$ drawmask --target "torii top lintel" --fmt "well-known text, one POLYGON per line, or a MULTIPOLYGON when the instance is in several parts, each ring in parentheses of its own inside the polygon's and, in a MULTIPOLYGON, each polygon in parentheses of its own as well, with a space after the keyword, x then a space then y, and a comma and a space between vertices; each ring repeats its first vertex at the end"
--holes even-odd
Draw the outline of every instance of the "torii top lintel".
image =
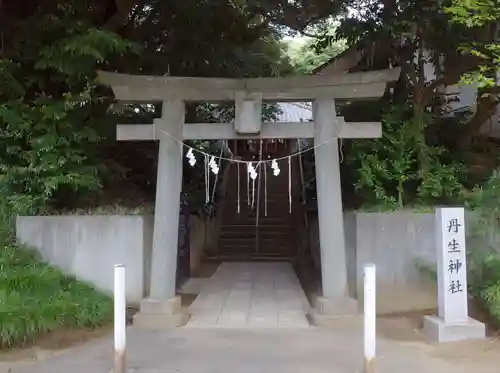
POLYGON ((147 102, 171 100, 206 102, 235 101, 241 98, 274 101, 311 101, 318 98, 330 98, 343 100, 354 99, 372 99, 382 97, 388 82, 395 81, 399 77, 400 68, 329 76, 312 75, 308 76, 233 79, 229 78, 210 78, 131 75, 99 71, 99 80, 103 83, 111 86, 115 95, 116 99, 126 101, 140 101, 147 102))

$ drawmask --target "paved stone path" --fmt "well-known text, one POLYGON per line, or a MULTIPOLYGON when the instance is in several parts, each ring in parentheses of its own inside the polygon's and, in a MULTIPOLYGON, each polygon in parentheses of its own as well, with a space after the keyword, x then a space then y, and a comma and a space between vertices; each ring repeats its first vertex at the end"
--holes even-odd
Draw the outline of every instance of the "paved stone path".
MULTIPOLYGON (((140 330, 132 328, 128 331, 127 354, 129 373, 322 373, 362 373, 362 356, 361 319, 357 320, 355 325, 351 325, 350 320, 344 319, 335 330, 274 328, 264 329, 180 328, 169 330, 140 330)), ((377 373, 498 373, 500 364, 500 346, 490 341, 433 346, 420 341, 406 342, 390 340, 380 337, 378 341, 377 373)), ((10 373, 109 373, 112 366, 112 346, 111 337, 75 349, 30 367, 13 368, 10 373)))
POLYGON ((190 328, 197 327, 257 328, 270 327, 308 328, 309 324, 305 315, 309 307, 307 299, 291 264, 287 263, 222 263, 214 274, 203 285, 200 293, 189 308, 191 317, 186 327, 190 328))

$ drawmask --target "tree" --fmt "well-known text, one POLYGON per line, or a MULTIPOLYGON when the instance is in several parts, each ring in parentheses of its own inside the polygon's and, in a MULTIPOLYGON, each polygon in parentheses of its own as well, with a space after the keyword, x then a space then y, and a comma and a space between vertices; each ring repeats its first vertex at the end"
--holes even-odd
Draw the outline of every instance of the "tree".
MULTIPOLYGON (((351 5, 349 0, 300 0, 283 2, 282 0, 235 0, 230 2, 232 7, 237 9, 246 16, 247 23, 262 25, 266 28, 271 26, 278 29, 283 32, 291 30, 307 33, 307 29, 310 25, 314 27, 324 22, 328 23, 332 15, 345 14, 348 10, 348 6, 351 5)), ((129 21, 131 15, 149 5, 149 1, 141 0, 105 0, 103 5, 107 10, 105 21, 105 25, 108 29, 119 30, 129 21)), ((228 2, 225 0, 204 0, 199 2, 213 7, 226 6, 228 2)), ((169 7, 175 7, 176 2, 172 1, 165 3, 169 7)))
MULTIPOLYGON (((115 141, 115 124, 132 112, 138 122, 147 121, 158 115, 159 104, 125 106, 125 114, 114 105, 108 111, 112 98, 110 91, 99 86, 95 78, 96 68, 122 72, 195 76, 267 76, 290 72, 291 66, 283 55, 275 33, 267 24, 251 21, 247 8, 232 1, 115 1, 70 1, 63 3, 3 0, 0 4, 0 31, 3 44, 0 49, 0 75, 3 83, 0 89, 0 123, 5 127, 0 148, 2 190, 18 205, 38 207, 57 197, 64 204, 69 204, 70 190, 97 189, 102 181, 110 182, 125 181, 127 185, 136 184, 150 195, 154 193, 156 144, 122 144, 115 141), (132 53, 140 48, 140 54, 132 53)), ((212 109, 193 107, 188 107, 188 119, 196 121, 201 115, 206 119, 212 109)))
MULTIPOLYGON (((439 108, 444 106, 444 87, 458 84, 465 73, 476 71, 483 63, 484 57, 476 53, 465 53, 464 45, 469 45, 468 52, 473 47, 491 51, 491 44, 495 37, 491 23, 478 25, 476 18, 474 27, 469 27, 470 20, 463 18, 465 22, 453 21, 451 9, 461 9, 451 4, 463 4, 470 9, 479 7, 490 17, 496 17, 493 9, 496 3, 492 0, 462 1, 445 0, 441 1, 425 0, 348 0, 343 2, 343 6, 350 9, 349 13, 340 14, 341 20, 338 35, 324 35, 323 45, 330 45, 332 39, 345 38, 350 46, 355 45, 366 52, 362 59, 363 65, 359 68, 383 69, 393 64, 403 67, 399 83, 395 88, 395 98, 401 102, 409 99, 414 109, 416 118, 421 118, 423 113, 430 107, 439 108), (430 62, 434 66, 435 78, 428 80, 424 73, 430 62)), ((460 149, 468 149, 471 139, 478 135, 482 126, 495 110, 496 102, 490 98, 478 100, 477 110, 460 128, 455 140, 460 149)), ((465 9, 461 14, 468 14, 465 9)))
POLYGON ((287 52, 297 73, 302 74, 310 74, 317 68, 326 63, 339 54, 344 50, 346 46, 344 41, 335 41, 325 48, 321 48, 318 52, 316 49, 316 39, 312 38, 302 38, 300 39, 292 39, 287 44, 288 49, 287 52))
MULTIPOLYGON (((355 169, 356 183, 364 188, 364 197, 377 190, 393 201, 397 201, 400 206, 403 202, 403 192, 410 192, 412 198, 429 201, 450 194, 459 195, 460 168, 451 162, 448 156, 451 149, 456 149, 461 129, 471 126, 477 115, 463 124, 457 116, 454 121, 454 144, 447 143, 448 149, 442 147, 442 115, 445 108, 444 87, 458 83, 463 73, 475 68, 477 60, 474 56, 458 53, 458 47, 465 41, 475 37, 468 29, 453 24, 444 10, 447 2, 404 0, 345 0, 339 14, 340 24, 335 34, 324 32, 316 46, 326 48, 338 40, 346 40, 350 48, 355 48, 361 56, 355 70, 377 70, 397 66, 402 67, 399 81, 386 93, 383 101, 375 103, 381 112, 394 111, 394 105, 405 107, 396 119, 384 119, 384 136, 381 140, 358 142, 349 148, 351 165, 355 169), (429 70, 434 70, 434 77, 430 77, 429 70), (445 188, 439 190, 439 183, 445 188)), ((374 110, 356 110, 361 104, 355 103, 341 110, 358 115, 357 120, 367 120, 360 115, 374 110)), ((377 193, 376 199, 380 199, 381 193, 377 193)))
POLYGON ((408 111, 412 110, 406 106, 393 105, 382 117, 383 136, 379 139, 359 140, 349 143, 346 150, 347 162, 355 174, 354 186, 361 198, 361 204, 389 208, 403 208, 406 204, 417 204, 454 203, 463 197, 464 187, 461 183, 462 165, 459 158, 452 157, 445 147, 439 144, 423 144, 425 153, 430 155, 425 174, 422 173, 420 155, 422 144, 419 143, 419 137, 415 135, 415 125, 408 111))
POLYGON ((462 54, 469 55, 476 57, 477 65, 462 75, 462 82, 466 84, 475 84, 479 90, 478 107, 475 117, 462 139, 462 145, 467 146, 483 124, 495 111, 500 101, 499 71, 500 67, 500 45, 498 38, 500 15, 500 2, 496 0, 453 0, 452 4, 445 9, 454 24, 468 28, 476 38, 462 41, 459 49, 462 54))
POLYGON ((95 70, 113 55, 126 53, 132 50, 132 45, 116 35, 93 27, 86 12, 81 12, 79 22, 74 22, 74 12, 80 10, 70 4, 44 7, 28 7, 5 2, 3 10, 2 40, 7 40, 0 53, 0 74, 3 83, 0 87, 0 124, 3 129, 0 135, 0 189, 3 199, 7 199, 18 211, 35 210, 46 204, 58 191, 66 189, 92 189, 99 185, 96 162, 92 160, 92 145, 99 140, 99 129, 106 120, 107 104, 97 84, 95 70))

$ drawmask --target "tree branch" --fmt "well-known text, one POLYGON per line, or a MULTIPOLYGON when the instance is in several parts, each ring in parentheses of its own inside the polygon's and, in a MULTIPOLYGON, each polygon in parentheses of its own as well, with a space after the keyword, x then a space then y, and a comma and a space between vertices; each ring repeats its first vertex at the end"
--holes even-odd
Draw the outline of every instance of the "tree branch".
POLYGON ((115 31, 124 25, 128 19, 129 15, 133 8, 136 4, 137 0, 114 0, 117 10, 111 18, 107 20, 103 27, 110 30, 115 31))
POLYGON ((444 75, 434 80, 425 87, 423 95, 424 102, 427 103, 433 98, 436 90, 441 86, 450 86, 458 83, 463 75, 464 74, 477 68, 479 61, 476 57, 468 55, 469 56, 461 56, 449 61, 444 68, 444 75))
POLYGON ((466 129, 462 135, 458 138, 458 146, 462 149, 467 149, 470 145, 474 137, 476 137, 487 120, 493 116, 500 101, 498 96, 500 93, 500 86, 497 86, 488 91, 488 94, 479 98, 476 112, 466 125, 466 129))
POLYGON ((297 31, 304 36, 315 39, 324 38, 322 37, 328 36, 325 34, 321 35, 317 35, 311 34, 302 29, 297 31))

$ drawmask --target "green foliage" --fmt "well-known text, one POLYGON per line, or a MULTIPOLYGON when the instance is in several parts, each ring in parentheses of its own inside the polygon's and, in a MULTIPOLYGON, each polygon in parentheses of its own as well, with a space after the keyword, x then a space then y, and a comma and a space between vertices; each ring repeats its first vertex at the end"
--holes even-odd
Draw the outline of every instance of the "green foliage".
MULTIPOLYGON (((498 218, 500 214, 500 172, 496 171, 483 186, 475 188, 467 197, 467 206, 469 207, 468 220, 472 222, 471 227, 468 231, 467 239, 468 291, 483 307, 496 325, 500 325, 500 222, 498 218)), ((426 278, 437 280, 436 267, 419 261, 415 265, 426 278)))
POLYGON ((82 27, 75 28, 67 37, 62 38, 55 43, 40 50, 39 57, 35 65, 35 69, 44 70, 52 69, 71 79, 71 83, 88 83, 95 84, 95 81, 89 81, 95 74, 96 68, 101 64, 105 64, 108 58, 114 54, 123 54, 133 50, 137 50, 136 46, 122 39, 114 33, 109 32, 89 27, 89 25, 82 25, 82 27))
POLYGON ((10 347, 33 341, 40 335, 47 332, 52 332, 65 328, 91 328, 111 322, 113 313, 113 304, 111 298, 101 294, 89 286, 76 280, 41 262, 37 256, 26 249, 17 247, 13 245, 7 245, 0 252, 0 347, 10 347))
POLYGON ((483 303, 486 309, 496 324, 500 326, 500 222, 498 218, 500 214, 500 172, 496 170, 484 185, 475 188, 468 197, 468 206, 472 209, 475 220, 468 238, 469 251, 468 256, 469 267, 468 271, 469 283, 469 292, 483 303))
POLYGON ((317 48, 317 40, 310 38, 306 39, 294 39, 288 42, 287 53, 297 73, 302 74, 309 74, 322 65, 345 50, 346 46, 345 42, 343 40, 331 42, 323 48, 317 48))
POLYGON ((496 325, 500 325, 500 253, 497 251, 491 251, 473 250, 468 255, 468 260, 469 266, 468 271, 469 293, 481 302, 496 325))
POLYGON ((308 35, 299 38, 285 39, 283 43, 286 47, 286 54, 290 59, 296 73, 301 74, 309 74, 313 73, 315 69, 321 66, 340 54, 347 48, 346 40, 342 39, 334 39, 329 37, 335 34, 339 24, 330 19, 321 20, 307 27, 308 35))
MULTIPOLYGON (((489 250, 485 251, 481 248, 468 249, 467 261, 468 292, 486 311, 491 321, 496 325, 500 325, 500 252, 489 250)), ((437 279, 437 270, 435 266, 425 262, 417 260, 415 264, 420 273, 422 274, 423 278, 435 282, 437 279)))
POLYGON ((108 102, 100 93, 95 70, 111 56, 132 51, 133 46, 113 33, 101 31, 82 23, 69 24, 62 31, 60 18, 49 24, 41 17, 35 25, 24 25, 24 27, 46 27, 38 40, 33 40, 26 46, 22 45, 0 59, 0 74, 4 79, 0 89, 0 124, 3 130, 0 134, 0 195, 5 196, 18 212, 31 213, 42 207, 60 190, 69 189, 77 190, 94 189, 99 187, 98 167, 99 163, 92 154, 95 145, 100 139, 99 130, 106 122, 106 106, 108 102), (43 43, 43 36, 58 31, 62 33, 50 44, 43 43))
POLYGON ((151 0, 138 5, 127 24, 134 30, 130 34, 130 39, 145 47, 134 67, 139 71, 160 75, 167 74, 181 76, 207 76, 240 77, 272 76, 290 68, 288 61, 284 57, 275 33, 267 24, 252 20, 256 15, 253 9, 240 2, 230 1, 208 0, 204 1, 190 0, 170 2, 151 0))
POLYGON ((467 205, 475 212, 477 221, 470 235, 474 245, 486 246, 486 249, 490 249, 495 250, 500 244, 499 237, 500 239, 500 222, 498 218, 500 215, 500 171, 496 170, 493 174, 483 185, 475 187, 471 193, 467 197, 467 205))
POLYGON ((500 43, 498 43, 498 34, 500 18, 500 2, 497 0, 453 0, 451 6, 445 8, 445 12, 451 16, 452 23, 457 25, 464 26, 472 31, 477 37, 462 42, 458 50, 463 54, 469 54, 477 58, 478 62, 476 68, 472 69, 462 76, 463 83, 468 84, 477 84, 479 88, 485 89, 484 94, 492 94, 498 97, 498 71, 500 67, 500 43))
POLYGON ((500 11, 499 2, 496 0, 453 0, 451 6, 445 8, 445 12, 449 14, 453 17, 453 21, 467 26, 468 27, 481 27, 489 22, 498 20, 500 16, 500 11))
POLYGON ((383 140, 371 140, 366 143, 356 142, 353 146, 353 162, 359 162, 359 167, 357 171, 359 179, 355 187, 363 194, 368 201, 373 198, 371 202, 377 202, 388 207, 396 205, 402 207, 404 203, 404 193, 406 184, 416 176, 411 172, 415 168, 416 158, 413 138, 409 134, 412 128, 412 123, 408 120, 400 121, 399 113, 390 113, 383 122, 383 140), (396 195, 391 194, 390 186, 396 186, 396 195), (365 194, 368 190, 373 192, 371 197, 365 194), (372 151, 366 151, 368 147, 372 151))
POLYGON ((74 125, 76 120, 80 119, 77 113, 81 108, 79 100, 73 100, 69 94, 66 98, 58 101, 40 98, 29 104, 16 101, 0 105, 0 122, 4 129, 0 135, 0 163, 2 192, 11 201, 20 205, 15 210, 23 210, 23 206, 42 207, 54 194, 60 188, 66 185, 76 189, 85 188, 91 188, 99 185, 96 168, 87 162, 86 147, 81 145, 97 140, 97 135, 91 128, 82 123, 82 130, 79 134, 74 132, 74 125))
POLYGON ((131 207, 120 204, 114 204, 112 205, 101 205, 94 208, 90 207, 70 209, 66 208, 60 209, 48 209, 40 215, 152 215, 154 212, 154 205, 144 205, 131 207))
POLYGON ((7 17, 2 14, 0 62, 0 198, 0 347, 9 347, 31 341, 41 334, 65 328, 81 328, 94 327, 110 321, 113 309, 111 299, 88 286, 42 262, 36 255, 14 243, 14 220, 17 214, 31 214, 45 210, 58 194, 70 190, 78 191, 94 190, 100 186, 100 163, 96 150, 107 125, 115 125, 107 113, 109 101, 96 79, 96 70, 105 66, 110 58, 135 51, 135 47, 114 33, 97 29, 81 15, 89 10, 75 7, 69 3, 51 6, 45 4, 25 12, 17 12, 14 6, 8 8, 12 13, 7 17))
POLYGON ((422 202, 433 203, 457 202, 462 200, 465 190, 461 180, 463 172, 463 164, 453 158, 449 152, 445 148, 437 146, 428 146, 427 153, 429 159, 424 172, 420 171, 415 179, 420 184, 417 188, 417 196, 422 202))
MULTIPOLYGON (((43 262, 36 253, 23 246, 16 245, 13 226, 16 214, 13 210, 13 206, 5 198, 0 203, 0 348, 17 346, 34 341, 41 334, 69 328, 92 328, 100 326, 111 321, 113 314, 113 304, 111 298, 99 292, 89 285, 78 281, 73 277, 67 275, 43 262)), ((24 207, 22 199, 16 206, 24 207)))
POLYGON ((420 133, 423 125, 407 114, 407 109, 399 107, 393 107, 384 117, 382 122, 383 130, 382 138, 371 140, 358 140, 354 142, 349 150, 347 159, 351 166, 356 169, 355 186, 365 205, 381 205, 388 209, 401 208, 405 205, 417 202, 425 204, 448 201, 460 198, 463 192, 463 187, 459 179, 461 170, 460 163, 446 158, 446 151, 443 147, 427 145, 424 141, 420 141, 420 133))

